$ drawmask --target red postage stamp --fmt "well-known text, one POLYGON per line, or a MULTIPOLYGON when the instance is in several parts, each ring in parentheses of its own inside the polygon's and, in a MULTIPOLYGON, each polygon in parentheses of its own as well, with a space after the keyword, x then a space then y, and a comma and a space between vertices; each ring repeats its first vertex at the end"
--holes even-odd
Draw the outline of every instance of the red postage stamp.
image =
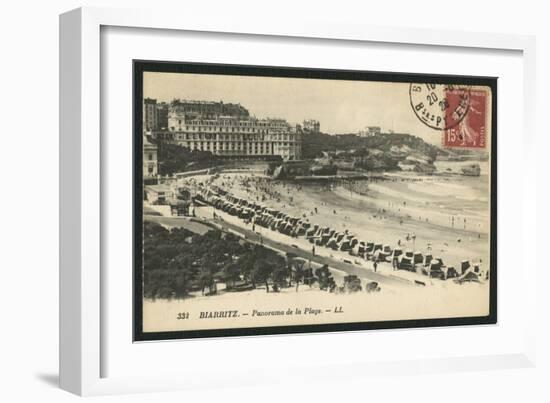
MULTIPOLYGON (((457 125, 445 129, 443 141, 443 146, 447 148, 459 148, 482 149, 486 147, 487 123, 487 108, 488 97, 487 92, 483 90, 476 90, 472 89, 469 94, 469 99, 467 111, 457 125)), ((452 97, 460 96, 450 90, 446 95, 446 97, 449 103, 457 103, 452 97)))

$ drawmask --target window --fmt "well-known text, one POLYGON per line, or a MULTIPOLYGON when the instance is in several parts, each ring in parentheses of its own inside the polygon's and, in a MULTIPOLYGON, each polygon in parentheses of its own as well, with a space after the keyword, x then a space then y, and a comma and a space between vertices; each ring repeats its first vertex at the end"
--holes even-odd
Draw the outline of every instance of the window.
POLYGON ((150 152, 148 155, 148 158, 150 161, 153 160, 153 156, 150 152))

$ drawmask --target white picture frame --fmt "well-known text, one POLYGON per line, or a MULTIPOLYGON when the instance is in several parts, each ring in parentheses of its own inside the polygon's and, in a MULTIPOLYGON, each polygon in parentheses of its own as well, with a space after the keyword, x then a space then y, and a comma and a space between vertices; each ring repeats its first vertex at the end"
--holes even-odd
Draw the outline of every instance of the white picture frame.
MULTIPOLYGON (((297 24, 284 24, 264 19, 199 17, 159 10, 122 10, 98 8, 81 8, 61 15, 60 22, 60 384, 63 389, 81 395, 145 392, 184 389, 191 387, 212 387, 238 383, 242 385, 271 381, 268 367, 244 379, 239 376, 243 369, 228 373, 228 368, 222 366, 213 371, 207 382, 201 375, 209 369, 197 367, 192 373, 182 370, 180 374, 168 370, 155 376, 124 373, 124 367, 114 372, 107 369, 105 362, 115 347, 105 332, 105 317, 109 314, 105 291, 102 287, 102 269, 105 245, 102 239, 102 214, 105 171, 102 140, 101 79, 102 70, 101 49, 101 30, 105 27, 119 27, 253 36, 258 41, 270 38, 313 39, 376 43, 381 46, 400 45, 474 49, 478 52, 493 50, 519 52, 523 71, 522 128, 522 156, 524 169, 528 170, 536 164, 531 157, 534 149, 535 55, 535 42, 532 36, 384 27, 317 21, 312 17, 297 24)), ((405 359, 369 360, 358 357, 351 362, 294 363, 285 369, 285 378, 299 375, 322 380, 328 367, 332 377, 363 376, 386 374, 425 373, 533 366, 535 361, 535 282, 528 281, 523 284, 522 309, 526 312, 521 323, 509 324, 515 341, 498 353, 466 355, 428 355, 405 359)), ((290 340, 298 346, 308 341, 319 342, 320 337, 346 338, 346 342, 358 344, 369 332, 355 332, 344 335, 303 335, 248 338, 246 343, 252 351, 270 344, 275 352, 290 340)), ((524 249, 536 236, 536 212, 526 206, 535 193, 534 178, 524 177, 522 185, 521 221, 513 229, 522 232, 524 249)), ((164 350, 205 347, 216 348, 211 340, 153 343, 164 350)), ((525 257, 521 275, 525 278, 536 278, 535 254, 525 257)), ((510 298, 510 282, 499 284, 499 299, 510 298)), ((389 338, 405 338, 405 331, 377 331, 389 338)), ((242 345, 243 339, 216 341, 219 345, 242 345)), ((441 329, 412 330, 430 336, 441 329)), ((499 235, 508 229, 501 224, 499 214, 499 235)), ((253 363, 250 368, 259 368, 260 363, 253 363)), ((498 337, 501 333, 488 329, 498 337)), ((465 329, 453 328, 454 333, 465 329)), ((504 192, 499 181, 499 192, 504 192)), ((274 361, 274 366, 285 364, 274 361)))

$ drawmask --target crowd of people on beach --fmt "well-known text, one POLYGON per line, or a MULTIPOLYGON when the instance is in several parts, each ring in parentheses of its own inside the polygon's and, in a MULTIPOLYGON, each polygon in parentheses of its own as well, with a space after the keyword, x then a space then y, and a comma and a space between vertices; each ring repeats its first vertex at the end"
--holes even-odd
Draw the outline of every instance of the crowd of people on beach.
MULTIPOLYGON (((426 266, 432 266, 436 263, 436 270, 439 276, 444 265, 442 259, 432 257, 432 243, 428 243, 425 255, 413 250, 402 250, 412 244, 414 250, 416 238, 414 233, 404 234, 404 240, 398 239, 396 248, 374 242, 365 242, 352 235, 348 229, 338 230, 316 224, 309 220, 319 213, 321 208, 332 210, 333 215, 340 214, 337 210, 323 202, 318 206, 311 206, 309 211, 302 213, 301 217, 292 217, 285 212, 287 205, 292 206, 294 199, 293 194, 303 190, 302 185, 294 183, 281 183, 276 186, 269 178, 237 175, 233 176, 226 175, 218 178, 215 185, 210 182, 201 188, 201 194, 205 201, 217 208, 224 210, 243 219, 246 223, 252 225, 252 230, 256 231, 257 226, 268 228, 293 237, 305 237, 312 245, 311 253, 316 254, 316 247, 322 246, 346 252, 372 261, 375 272, 380 263, 390 262, 394 269, 404 268, 410 270, 414 270, 415 264, 420 263, 426 266), (264 202, 276 201, 281 210, 267 207, 264 202), (238 198, 231 191, 238 188, 245 193, 238 198)), ((349 221, 350 217, 346 215, 340 215, 340 221, 349 221)), ((386 211, 381 208, 377 215, 381 217, 386 211)), ((346 223, 342 222, 342 226, 346 229, 346 223)))

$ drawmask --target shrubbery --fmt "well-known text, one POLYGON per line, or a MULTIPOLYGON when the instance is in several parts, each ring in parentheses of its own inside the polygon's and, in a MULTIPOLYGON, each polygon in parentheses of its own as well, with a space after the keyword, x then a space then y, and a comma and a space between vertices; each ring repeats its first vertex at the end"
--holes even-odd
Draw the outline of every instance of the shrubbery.
POLYGON ((321 133, 311 133, 303 136, 302 154, 304 159, 310 159, 322 156, 322 151, 331 152, 329 151, 344 150, 377 149, 385 152, 389 152, 392 146, 402 147, 407 146, 416 151, 425 154, 434 160, 437 155, 443 152, 439 148, 426 142, 419 137, 404 133, 382 133, 367 137, 362 137, 352 134, 342 136, 338 136, 321 133))
POLYGON ((212 230, 204 235, 199 235, 182 228, 175 228, 169 231, 157 223, 145 221, 143 232, 143 277, 144 297, 149 298, 182 298, 188 296, 191 291, 199 291, 210 294, 216 292, 216 282, 221 281, 231 286, 241 279, 250 283, 254 286, 271 282, 280 282, 281 276, 287 278, 285 259, 276 252, 260 245, 244 242, 235 235, 212 230))
POLYGON ((183 172, 191 170, 197 170, 209 168, 221 162, 219 161, 220 160, 209 151, 191 150, 189 148, 174 144, 170 144, 159 140, 158 145, 158 151, 159 171, 160 175, 171 175, 178 172, 183 172))

